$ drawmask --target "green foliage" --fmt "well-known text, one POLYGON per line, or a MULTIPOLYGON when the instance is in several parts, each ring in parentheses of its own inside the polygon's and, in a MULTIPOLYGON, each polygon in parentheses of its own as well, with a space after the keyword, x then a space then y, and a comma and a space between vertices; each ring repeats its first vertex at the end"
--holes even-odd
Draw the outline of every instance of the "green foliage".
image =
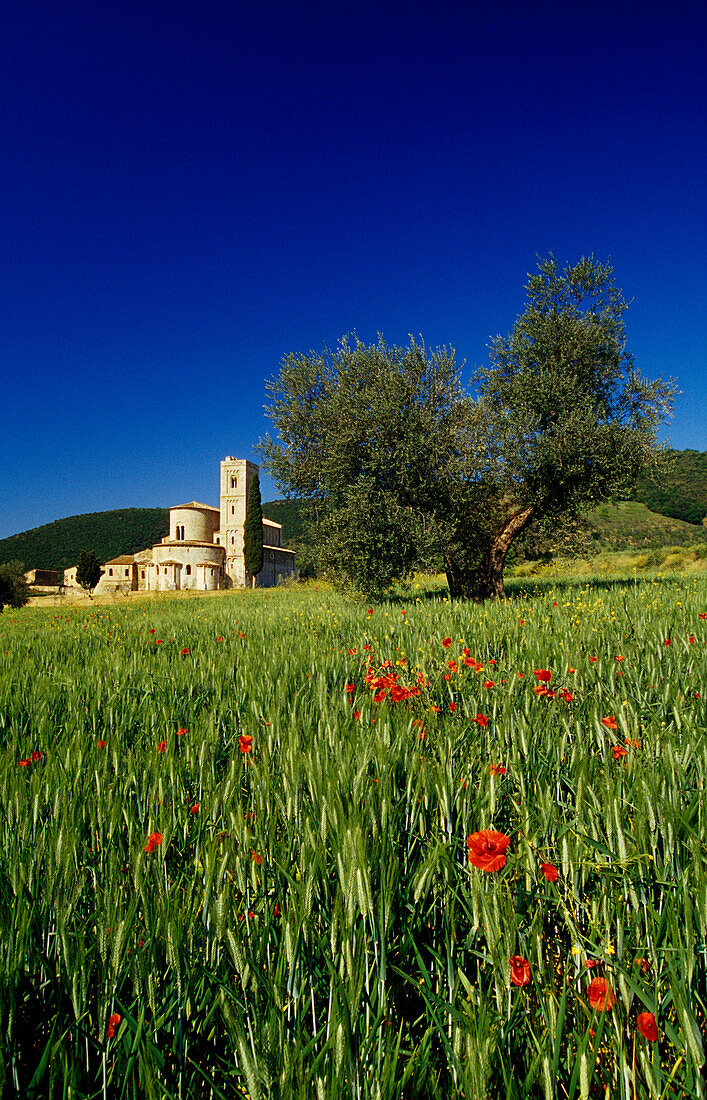
POLYGON ((592 585, 509 582, 509 600, 478 608, 453 603, 419 586, 407 601, 358 606, 318 588, 220 593, 208 599, 133 601, 125 605, 34 610, 4 620, 0 672, 0 790, 2 845, 0 889, 0 1093, 31 1098, 119 1096, 157 1100, 247 1096, 270 1100, 417 1098, 535 1100, 608 1095, 638 1099, 703 1096, 707 893, 706 717, 707 583, 651 581, 592 585), (467 837, 486 828, 509 836, 506 865, 488 874, 469 864, 467 837), (587 993, 594 976, 610 982, 617 1002, 606 1012, 592 1010, 587 993), (421 691, 395 702, 389 686, 377 703, 366 674, 421 691), (636 1030, 639 1013, 654 1013, 659 1037, 652 1044, 636 1030), (528 959, 529 984, 511 984, 509 958, 528 959), (542 668, 554 697, 536 693, 542 668), (555 882, 544 877, 543 863, 558 868, 555 882))
POLYGON ((263 531, 262 527, 263 515, 258 472, 251 477, 248 487, 245 519, 244 524, 244 557, 246 570, 252 576, 256 576, 262 570, 264 557, 263 552, 263 531))
POLYGON ((654 512, 693 524, 701 524, 707 515, 707 452, 666 450, 662 456, 662 461, 656 475, 652 478, 640 478, 631 491, 632 498, 645 504, 654 512))
POLYGON ((103 562, 122 554, 132 554, 158 543, 169 531, 169 511, 161 508, 149 509, 130 508, 103 512, 83 514, 62 519, 0 540, 0 558, 21 558, 31 568, 55 569, 60 572, 77 564, 79 554, 82 548, 91 545, 103 562))
POLYGON ((342 341, 335 352, 286 357, 278 380, 269 386, 272 399, 269 412, 279 434, 279 443, 269 439, 259 448, 266 466, 286 493, 308 499, 314 518, 315 541, 326 573, 376 593, 437 552, 443 556, 451 594, 479 599, 503 595, 503 568, 510 546, 525 532, 553 540, 586 509, 617 494, 654 463, 656 427, 669 411, 673 386, 641 379, 626 348, 623 317, 628 305, 614 283, 612 267, 589 258, 561 271, 553 258, 542 261, 527 285, 528 305, 508 337, 499 336, 491 342, 491 367, 477 370, 473 398, 463 391, 454 355, 442 348, 430 354, 412 339, 407 349, 342 341))
POLYGON ((82 550, 79 555, 76 577, 77 584, 83 588, 90 594, 99 582, 103 571, 101 563, 94 550, 82 550))
POLYGON ((29 588, 24 579, 24 566, 22 562, 12 561, 0 565, 0 614, 5 606, 19 608, 25 605, 29 598, 29 588))

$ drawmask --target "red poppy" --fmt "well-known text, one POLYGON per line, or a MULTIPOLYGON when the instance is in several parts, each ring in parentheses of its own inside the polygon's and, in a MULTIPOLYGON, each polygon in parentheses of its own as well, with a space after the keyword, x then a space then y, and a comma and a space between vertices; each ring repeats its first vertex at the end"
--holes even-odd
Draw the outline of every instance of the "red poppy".
POLYGON ((699 613, 699 617, 702 621, 703 620, 707 619, 707 612, 705 613, 699 613))
POLYGON ((590 1006, 597 1011, 604 1011, 613 1007, 616 1001, 615 995, 607 979, 602 977, 595 977, 590 983, 588 987, 587 994, 590 1006))
POLYGON ((191 806, 190 811, 191 814, 198 814, 200 809, 200 803, 195 803, 195 804, 191 806))
POLYGON ((188 733, 187 728, 178 728, 176 732, 177 737, 178 736, 182 736, 188 733))
POLYGON ((156 848, 162 844, 162 834, 158 832, 153 832, 148 838, 147 844, 145 845, 144 850, 149 853, 153 852, 156 848))
POLYGON ((239 747, 241 753, 246 754, 252 751, 253 735, 241 734, 238 739, 239 747))
POLYGON ((601 722, 610 730, 616 730, 618 727, 615 716, 613 714, 608 716, 602 717, 601 722))
POLYGON ((166 741, 163 740, 157 743, 157 751, 163 754, 166 750, 166 741))
POLYGON ((491 830, 483 830, 470 835, 467 840, 469 862, 478 869, 488 872, 494 872, 503 868, 506 863, 506 850, 511 842, 510 837, 503 833, 491 830))
POLYGON ((353 715, 355 720, 358 720, 360 716, 360 712, 358 710, 354 710, 353 715))
POLYGON ((105 748, 106 744, 105 740, 101 739, 97 741, 97 747, 102 748, 100 749, 105 748))
POLYGON ((481 728, 485 728, 488 724, 489 720, 488 717, 481 713, 478 713, 475 719, 471 720, 476 722, 481 728))
POLYGON ((525 625, 525 619, 521 619, 523 618, 519 619, 519 625, 525 625))
POLYGON ((492 775, 504 775, 506 772, 506 767, 500 764, 491 764, 489 767, 489 773, 492 775))
POLYGON ((671 640, 672 639, 668 638, 664 640, 663 643, 666 646, 670 646, 671 644, 671 640))
POLYGON ((442 643, 443 647, 447 648, 451 646, 452 641, 451 637, 447 637, 443 639, 442 643))
POLYGON ((108 1023, 107 1036, 108 1040, 114 1038, 116 1027, 121 1023, 121 1014, 115 1013, 110 1016, 108 1023))
POLYGON ((355 692, 355 684, 351 683, 347 683, 345 687, 345 692, 350 694, 351 693, 355 692))
POLYGON ((254 851, 256 850, 251 850, 251 860, 257 864, 255 865, 262 865, 262 858, 259 854, 254 851))
POLYGON ((694 634, 690 634, 692 635, 689 635, 688 640, 689 644, 694 644, 696 640, 694 634))
POLYGON ((530 968, 529 961, 520 955, 516 955, 509 958, 510 968, 510 978, 513 985, 520 986, 524 986, 530 984, 530 968))
POLYGON ((150 628, 149 631, 150 634, 154 634, 155 632, 155 628, 150 628))
POLYGON ((641 1012, 637 1018, 637 1029, 645 1038, 651 1042, 657 1041, 658 1037, 657 1023, 654 1014, 650 1012, 641 1012))
POLYGON ((563 689, 559 694, 562 699, 567 702, 573 701, 574 697, 571 692, 567 689, 563 689))
POLYGON ((546 683, 550 681, 552 675, 551 670, 543 669, 535 669, 534 672, 535 677, 542 682, 546 683))
POLYGON ((556 866, 549 863, 542 863, 540 866, 540 870, 548 882, 555 882, 559 876, 559 872, 556 866))
POLYGON ((495 685, 495 681, 491 680, 486 680, 483 685, 485 689, 490 689, 494 687, 495 685))
POLYGON ((620 745, 614 745, 612 749, 613 757, 615 760, 620 759, 624 756, 628 754, 628 750, 620 745))
POLYGON ((454 713, 456 709, 456 703, 453 701, 449 703, 449 712, 454 713))
POLYGON ((184 656, 188 655, 190 651, 188 647, 184 647, 181 651, 181 655, 184 656))

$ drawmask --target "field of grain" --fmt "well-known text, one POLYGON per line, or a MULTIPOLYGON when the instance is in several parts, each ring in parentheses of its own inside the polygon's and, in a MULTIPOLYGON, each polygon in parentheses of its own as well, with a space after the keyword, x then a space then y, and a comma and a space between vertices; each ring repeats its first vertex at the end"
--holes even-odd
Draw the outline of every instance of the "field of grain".
POLYGON ((423 583, 390 602, 368 606, 346 601, 323 586, 223 594, 216 598, 6 611, 0 618, 0 791, 3 837, 0 871, 0 1076, 3 1096, 47 1098, 404 1098, 704 1097, 703 1040, 707 994, 707 659, 707 581, 695 578, 516 586, 505 603, 481 607, 451 603, 423 583))

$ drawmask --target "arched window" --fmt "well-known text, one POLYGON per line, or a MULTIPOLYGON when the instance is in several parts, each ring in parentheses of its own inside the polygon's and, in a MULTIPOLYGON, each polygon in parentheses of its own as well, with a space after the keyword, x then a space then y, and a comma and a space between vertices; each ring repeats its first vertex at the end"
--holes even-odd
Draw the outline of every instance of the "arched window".
POLYGON ((185 568, 185 574, 187 575, 191 575, 191 565, 187 564, 185 568))
POLYGON ((230 485, 231 489, 237 489, 237 476, 231 476, 230 481, 230 485))

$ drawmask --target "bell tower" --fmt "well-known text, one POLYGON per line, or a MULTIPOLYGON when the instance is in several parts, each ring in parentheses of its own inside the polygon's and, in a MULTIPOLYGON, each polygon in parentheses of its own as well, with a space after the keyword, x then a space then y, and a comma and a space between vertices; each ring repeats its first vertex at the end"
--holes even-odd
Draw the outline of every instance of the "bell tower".
POLYGON ((251 478, 259 469, 257 465, 247 460, 240 460, 228 455, 220 464, 221 477, 220 484, 220 538, 226 552, 226 573, 234 586, 241 587, 246 585, 246 575, 244 557, 244 527, 248 487, 251 478))

